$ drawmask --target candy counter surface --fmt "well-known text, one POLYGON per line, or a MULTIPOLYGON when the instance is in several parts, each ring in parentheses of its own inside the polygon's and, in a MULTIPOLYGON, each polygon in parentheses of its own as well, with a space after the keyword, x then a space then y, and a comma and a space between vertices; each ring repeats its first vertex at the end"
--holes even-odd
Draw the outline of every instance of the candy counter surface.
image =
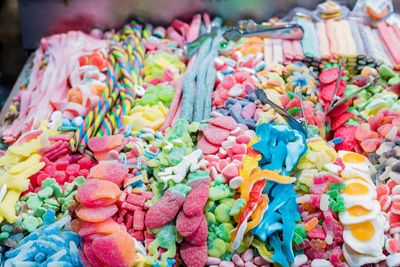
MULTIPOLYGON (((26 64, 1 114, 0 173, 0 257, 2 266, 218 266, 222 267, 285 266, 297 267, 394 266, 400 266, 400 56, 400 17, 396 14, 390 1, 375 2, 359 0, 353 11, 334 2, 325 2, 313 10, 298 8, 282 16, 259 23, 246 19, 238 21, 235 27, 226 19, 206 13, 195 14, 183 20, 173 18, 162 26, 132 20, 107 32, 96 28, 87 33, 75 30, 44 37, 26 64)), ((105 1, 98 4, 98 11, 108 6, 105 1)))

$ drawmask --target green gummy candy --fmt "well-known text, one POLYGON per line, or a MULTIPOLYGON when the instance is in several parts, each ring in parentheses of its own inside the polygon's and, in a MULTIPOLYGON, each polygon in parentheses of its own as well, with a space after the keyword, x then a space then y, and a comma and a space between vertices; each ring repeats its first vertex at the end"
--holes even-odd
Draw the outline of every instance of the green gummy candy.
POLYGON ((231 219, 230 214, 229 216, 230 211, 229 207, 225 204, 222 203, 217 206, 214 212, 215 216, 217 221, 221 223, 229 223, 231 219))
POLYGON ((205 214, 206 218, 208 224, 214 224, 216 223, 216 219, 214 214, 210 212, 208 212, 205 214))
POLYGON ((293 236, 293 240, 297 245, 303 242, 303 238, 297 233, 295 232, 293 236))
POLYGON ((189 184, 196 181, 205 180, 210 178, 209 173, 211 172, 208 169, 203 171, 202 170, 198 170, 194 172, 189 174, 188 177, 188 184, 189 184))
POLYGON ((307 237, 307 233, 303 226, 301 224, 297 224, 295 227, 294 231, 299 235, 301 236, 299 237, 305 238, 307 237))
MULTIPOLYGON (((227 261, 230 262, 233 256, 233 252, 229 251, 227 251, 223 257, 222 259, 223 261, 227 261)), ((229 246, 229 244, 226 245, 229 246)))
POLYGON ((29 209, 34 210, 35 210, 43 205, 43 201, 41 200, 37 194, 30 196, 28 200, 27 201, 27 205, 29 209))
POLYGON ((46 212, 48 210, 42 207, 41 207, 37 209, 36 209, 34 214, 36 217, 40 217, 44 216, 44 215, 46 212))
POLYGON ((54 178, 46 178, 42 183, 41 188, 43 189, 50 186, 50 187, 54 184, 55 184, 59 185, 58 184, 54 178))
POLYGON ((388 84, 389 86, 394 85, 398 83, 400 83, 400 77, 396 75, 396 76, 393 77, 389 79, 388 84))
POLYGON ((3 232, 7 232, 9 233, 13 232, 13 226, 8 224, 4 224, 1 228, 2 233, 3 232))
POLYGON ((339 192, 336 190, 332 190, 326 193, 332 198, 335 199, 339 196, 339 192))
POLYGON ((386 65, 382 65, 378 70, 378 71, 380 75, 383 79, 387 80, 395 76, 396 75, 392 69, 391 67, 390 69, 390 67, 386 65))
POLYGON ((377 83, 387 86, 388 85, 387 80, 383 79, 384 78, 379 78, 377 81, 377 83))
POLYGON ((178 165, 182 160, 182 159, 185 155, 185 148, 181 147, 178 147, 174 146, 168 154, 168 156, 167 158, 169 163, 174 166, 178 165))
POLYGON ((235 215, 239 214, 240 210, 246 205, 246 201, 244 199, 240 198, 241 199, 237 199, 231 209, 230 214, 231 216, 235 216, 235 215))
POLYGON ((226 244, 222 239, 218 238, 208 247, 208 255, 212 257, 216 257, 218 258, 222 257, 225 253, 227 248, 226 244))
POLYGON ((86 182, 86 179, 82 176, 78 176, 73 182, 73 184, 77 185, 78 187, 86 182))
POLYGON ((174 186, 169 188, 170 193, 173 193, 178 194, 184 198, 185 198, 187 194, 191 191, 191 187, 188 186, 184 184, 178 184, 174 186))
POLYGON ((224 203, 225 204, 231 209, 233 206, 236 200, 232 198, 224 198, 226 199, 222 199, 220 202, 220 203, 224 203))
POLYGON ((228 197, 230 192, 229 187, 229 186, 225 184, 221 184, 221 185, 213 187, 210 188, 209 193, 209 199, 214 201, 223 199, 228 197))
POLYGON ((29 232, 31 232, 37 229, 37 228, 40 224, 39 220, 36 218, 32 216, 26 216, 28 217, 24 218, 22 224, 25 229, 29 232))
POLYGON ((216 205, 214 201, 208 200, 206 203, 205 207, 204 205, 204 210, 207 211, 213 212, 215 210, 216 206, 216 205))
MULTIPOLYGON (((53 195, 57 198, 59 198, 63 196, 63 190, 58 184, 54 184, 50 187, 53 189, 53 195)), ((68 190, 68 187, 65 191, 65 194, 69 194, 73 189, 73 185, 71 190, 68 190)))
POLYGON ((50 187, 47 187, 43 189, 38 192, 39 197, 43 199, 45 199, 51 196, 52 196, 54 190, 50 187))
POLYGON ((344 190, 346 189, 346 185, 343 183, 331 183, 330 185, 330 189, 333 190, 339 191, 344 190))
POLYGON ((9 237, 10 233, 8 232, 3 232, 1 233, 0 234, 0 240, 4 239, 9 237))
POLYGON ((217 236, 226 242, 228 242, 228 244, 231 240, 230 232, 234 229, 233 225, 229 223, 222 223, 224 224, 220 224, 216 230, 216 232, 217 236))

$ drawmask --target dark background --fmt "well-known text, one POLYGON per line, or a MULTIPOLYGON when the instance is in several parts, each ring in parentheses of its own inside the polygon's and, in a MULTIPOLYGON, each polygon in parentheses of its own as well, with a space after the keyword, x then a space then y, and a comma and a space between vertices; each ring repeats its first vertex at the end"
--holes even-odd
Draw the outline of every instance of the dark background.
POLYGON ((22 43, 20 27, 20 20, 18 10, 18 4, 17 0, 0 0, 0 107, 2 107, 19 73, 22 68, 28 54, 22 47, 22 43))

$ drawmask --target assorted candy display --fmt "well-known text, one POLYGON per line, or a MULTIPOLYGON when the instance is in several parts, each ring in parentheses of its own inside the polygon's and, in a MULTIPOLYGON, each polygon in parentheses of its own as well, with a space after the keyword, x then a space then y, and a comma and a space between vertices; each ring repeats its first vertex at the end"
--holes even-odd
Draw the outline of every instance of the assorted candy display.
POLYGON ((43 38, 17 95, 12 101, 1 129, 0 174, 0 258, 3 266, 218 266, 222 267, 247 266, 341 267, 350 266, 400 266, 400 60, 399 56, 400 20, 390 1, 358 1, 352 11, 331 0, 321 4, 314 11, 297 8, 281 19, 276 18, 260 23, 244 19, 231 28, 219 17, 212 18, 207 14, 196 14, 189 23, 176 19, 166 28, 132 21, 115 30, 103 31, 94 28, 89 34, 73 31, 43 38))

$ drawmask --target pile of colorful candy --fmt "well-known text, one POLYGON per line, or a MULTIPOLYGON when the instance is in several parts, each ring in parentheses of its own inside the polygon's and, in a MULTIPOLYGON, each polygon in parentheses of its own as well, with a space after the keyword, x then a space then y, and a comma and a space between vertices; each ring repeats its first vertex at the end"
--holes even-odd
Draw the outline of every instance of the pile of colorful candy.
POLYGON ((356 24, 360 19, 346 13, 346 8, 334 2, 327 2, 307 18, 308 11, 294 12, 286 29, 289 33, 294 22, 303 28, 295 28, 300 39, 275 30, 285 22, 272 20, 262 25, 249 20, 240 21, 234 31, 239 37, 232 37, 220 18, 211 19, 207 14, 195 15, 190 24, 176 19, 168 28, 139 24, 133 21, 112 32, 93 31, 91 36, 76 31, 43 39, 28 74, 29 78, 12 104, 2 133, 3 141, 0 162, 0 258, 5 266, 199 266, 242 267, 279 265, 284 266, 339 267, 373 265, 400 266, 400 202, 400 106, 398 102, 400 93, 399 57, 395 54, 398 40, 397 16, 375 22, 376 29, 356 24))

